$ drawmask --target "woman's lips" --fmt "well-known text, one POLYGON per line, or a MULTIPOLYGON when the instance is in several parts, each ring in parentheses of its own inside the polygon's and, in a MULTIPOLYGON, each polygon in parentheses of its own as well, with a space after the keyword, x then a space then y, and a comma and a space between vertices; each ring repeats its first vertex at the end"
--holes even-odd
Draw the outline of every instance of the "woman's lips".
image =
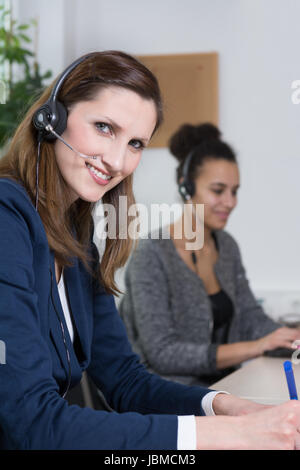
POLYGON ((219 218, 223 220, 227 220, 227 217, 228 219, 230 213, 228 212, 215 212, 215 213, 219 218))
POLYGON ((111 178, 107 180, 101 178, 97 175, 88 167, 87 168, 91 176, 96 183, 100 185, 106 185, 110 182, 111 178))

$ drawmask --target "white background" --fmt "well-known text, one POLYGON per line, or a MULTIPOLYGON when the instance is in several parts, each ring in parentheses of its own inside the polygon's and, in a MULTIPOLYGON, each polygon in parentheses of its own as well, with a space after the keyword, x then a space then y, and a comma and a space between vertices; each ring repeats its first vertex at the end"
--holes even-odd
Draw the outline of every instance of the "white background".
MULTIPOLYGON (((134 54, 161 54, 217 51, 219 55, 219 85, 220 127, 224 137, 237 151, 241 172, 241 187, 238 206, 226 227, 239 243, 252 288, 259 296, 263 295, 267 300, 266 307, 275 315, 300 307, 293 305, 300 295, 300 210, 300 105, 292 103, 292 82, 300 78, 300 0, 186 0, 182 2, 174 0, 41 0, 13 0, 15 14, 24 21, 32 17, 39 18, 39 60, 43 70, 50 68, 55 75, 78 56, 94 50, 117 49, 134 54)), ((135 176, 135 192, 137 201, 146 204, 179 202, 175 181, 175 161, 166 149, 148 149, 145 153, 135 176)), ((123 273, 119 273, 121 287, 123 273)))

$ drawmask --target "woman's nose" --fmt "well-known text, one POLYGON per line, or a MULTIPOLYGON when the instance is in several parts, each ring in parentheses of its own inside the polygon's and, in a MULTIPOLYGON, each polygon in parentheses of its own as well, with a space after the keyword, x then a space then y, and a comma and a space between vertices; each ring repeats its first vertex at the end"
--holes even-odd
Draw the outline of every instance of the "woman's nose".
POLYGON ((104 154, 103 153, 102 160, 103 164, 106 166, 107 170, 114 173, 115 174, 121 173, 124 167, 125 163, 126 153, 127 149, 127 145, 117 144, 119 145, 110 145, 110 146, 104 154))
POLYGON ((236 196, 230 191, 228 191, 228 192, 224 194, 224 197, 223 202, 226 207, 231 209, 235 207, 236 203, 236 196))

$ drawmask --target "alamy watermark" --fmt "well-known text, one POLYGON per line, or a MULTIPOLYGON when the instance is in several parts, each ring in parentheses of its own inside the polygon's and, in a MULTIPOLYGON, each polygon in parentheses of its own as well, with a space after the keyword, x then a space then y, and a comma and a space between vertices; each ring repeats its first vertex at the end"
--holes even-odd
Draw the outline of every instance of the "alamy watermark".
POLYGON ((95 234, 97 238, 102 240, 107 238, 114 239, 125 239, 129 238, 134 240, 147 238, 156 239, 160 238, 165 239, 171 239, 170 225, 173 224, 172 238, 185 240, 185 250, 198 250, 202 248, 204 243, 204 204, 174 204, 170 205, 165 203, 159 204, 151 204, 150 207, 140 203, 133 204, 128 206, 127 196, 119 196, 119 206, 117 211, 113 204, 102 203, 97 206, 94 213, 95 227, 95 234), (181 223, 176 223, 179 219, 181 223))
POLYGON ((298 357, 300 354, 300 340, 296 340, 292 343, 292 347, 296 348, 296 350, 292 353, 292 357, 291 360, 293 364, 298 365, 300 362, 300 358, 298 357))
POLYGON ((300 104, 300 80, 294 80, 291 85, 291 89, 295 91, 292 92, 291 99, 292 103, 295 104, 300 104))
POLYGON ((4 341, 2 340, 0 340, 0 365, 2 364, 6 364, 6 345, 4 341))
POLYGON ((7 98, 7 84, 4 80, 0 80, 0 104, 6 104, 7 98))

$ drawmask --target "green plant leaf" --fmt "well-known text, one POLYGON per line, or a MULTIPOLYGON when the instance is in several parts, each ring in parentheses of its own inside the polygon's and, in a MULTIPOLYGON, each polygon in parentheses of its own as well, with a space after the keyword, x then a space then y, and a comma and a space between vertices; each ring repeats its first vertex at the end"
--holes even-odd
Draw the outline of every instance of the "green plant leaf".
POLYGON ((28 24, 22 24, 18 26, 17 29, 20 30, 26 30, 30 28, 30 25, 28 24))
POLYGON ((50 69, 41 74, 39 65, 36 61, 30 60, 35 55, 31 48, 32 40, 25 32, 29 31, 30 27, 37 27, 37 20, 32 20, 27 24, 18 24, 16 20, 11 19, 9 32, 4 27, 6 16, 12 13, 7 10, 5 11, 3 6, 0 6, 0 64, 9 63, 12 71, 12 75, 7 83, 9 91, 6 104, 0 104, 0 146, 3 146, 8 138, 12 136, 20 122, 31 105, 41 94, 45 88, 45 80, 49 79, 52 75, 50 69), (21 66, 18 72, 18 77, 14 76, 14 64, 18 64, 21 66), (23 76, 20 80, 20 75, 23 76))
POLYGON ((24 34, 20 34, 19 37, 24 41, 28 43, 32 42, 31 41, 31 39, 27 36, 24 34))

